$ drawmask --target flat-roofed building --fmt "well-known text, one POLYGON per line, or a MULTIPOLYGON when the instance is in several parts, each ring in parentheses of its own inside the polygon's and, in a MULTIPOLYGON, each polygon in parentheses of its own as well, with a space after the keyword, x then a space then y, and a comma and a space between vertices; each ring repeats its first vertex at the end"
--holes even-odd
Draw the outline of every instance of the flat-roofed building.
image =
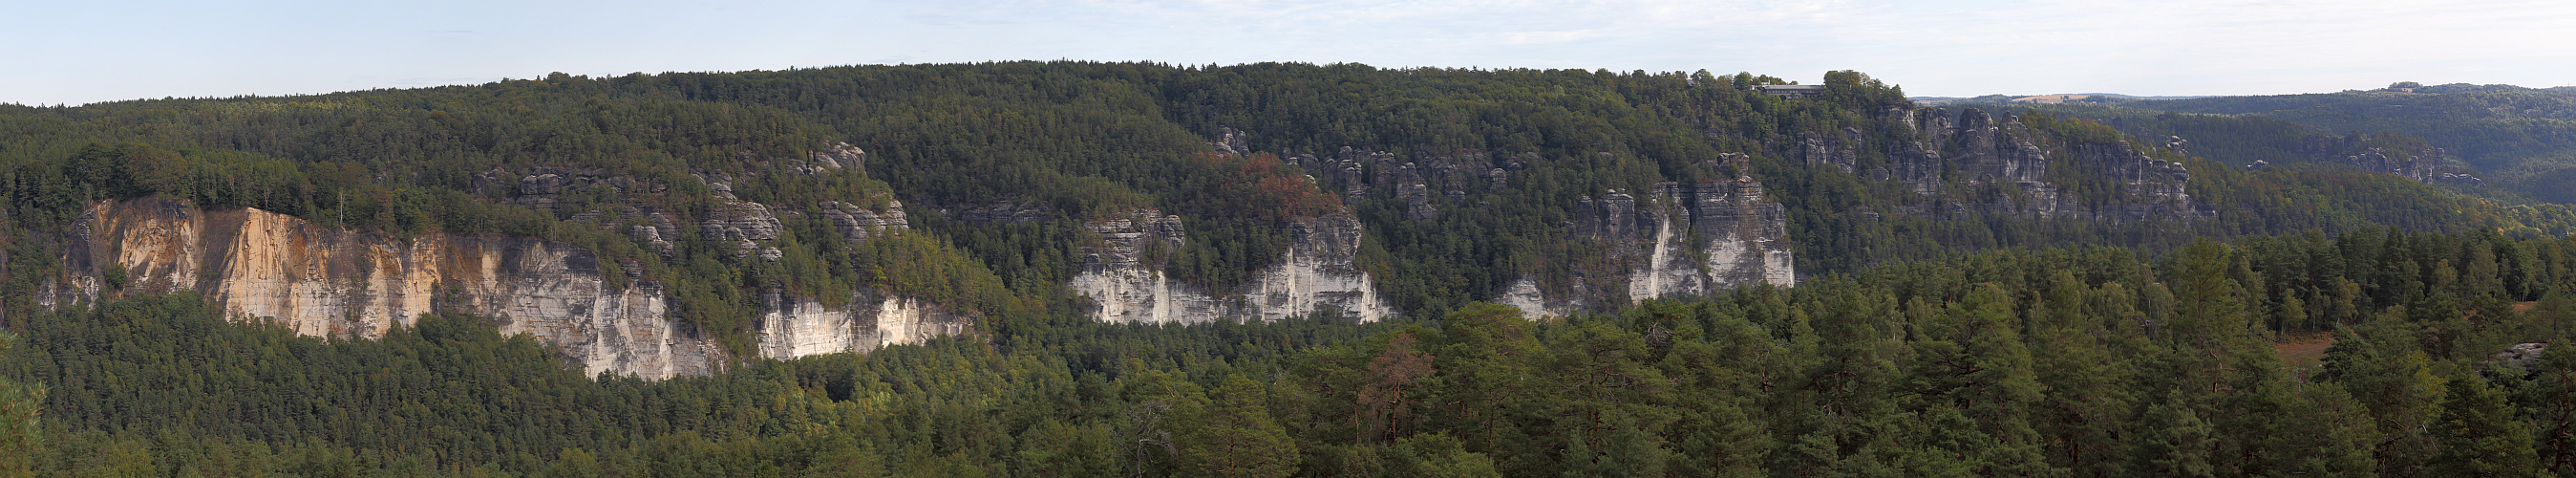
POLYGON ((1755 89, 1765 94, 1788 99, 1798 99, 1818 97, 1825 93, 1826 87, 1822 85, 1756 85, 1755 89))

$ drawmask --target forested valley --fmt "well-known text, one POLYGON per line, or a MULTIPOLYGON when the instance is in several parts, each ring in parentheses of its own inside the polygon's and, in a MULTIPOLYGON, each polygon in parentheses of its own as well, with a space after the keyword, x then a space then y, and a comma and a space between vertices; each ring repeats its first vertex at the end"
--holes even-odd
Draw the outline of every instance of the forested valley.
POLYGON ((2330 134, 2264 117, 2103 108, 1924 108, 1893 85, 1854 71, 1828 72, 1816 97, 1767 95, 1783 79, 1746 73, 1372 68, 1362 65, 1016 62, 510 80, 482 85, 302 96, 143 100, 64 107, 0 106, 1 271, 0 476, 2534 476, 2576 473, 2576 354, 2544 352, 2576 329, 2576 213, 2565 205, 2322 161, 2250 161, 2424 147, 2405 132, 2330 134), (497 263, 532 257, 674 324, 656 346, 702 340, 712 371, 648 378, 581 362, 567 333, 488 311, 558 310, 475 295, 497 263), (269 213, 305 238, 373 251, 305 266, 343 297, 425 304, 385 326, 316 332, 241 309, 243 248, 213 254, 109 233, 228 238, 247 233, 201 225, 269 213), (1080 288, 1133 244, 1132 273, 1248 306, 1328 241, 1385 315, 1319 306, 1270 321, 1231 316, 1153 323, 1102 319, 1111 298, 1080 288), (904 303, 962 328, 838 353, 799 353, 783 331, 801 300, 835 311, 904 303), (482 268, 396 259, 427 244, 507 244, 482 268), (1746 282, 1718 269, 1744 243, 1793 265, 1746 282), (377 283, 459 269, 400 295, 377 283), (1643 285, 1672 273, 1696 286, 1643 285))

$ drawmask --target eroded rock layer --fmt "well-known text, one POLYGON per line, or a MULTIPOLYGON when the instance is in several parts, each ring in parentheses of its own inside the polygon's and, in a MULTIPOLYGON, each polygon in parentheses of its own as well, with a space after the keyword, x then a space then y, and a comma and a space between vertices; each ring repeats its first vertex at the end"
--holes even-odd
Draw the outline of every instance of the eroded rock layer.
MULTIPOLYGON (((2212 210, 2196 202, 2186 193, 2190 174, 2182 164, 2161 160, 2126 143, 2062 143, 2008 115, 1998 117, 1980 109, 1966 107, 1955 116, 1940 107, 1918 110, 1891 109, 1884 125, 1915 139, 1874 146, 1858 128, 1846 128, 1833 134, 1801 133, 1796 142, 1778 147, 1780 154, 1813 167, 1833 167, 1875 179, 1900 183, 1927 200, 1899 206, 1892 212, 1935 217, 1950 217, 1971 213, 2128 223, 2156 220, 2185 220, 2212 216, 2212 210), (1883 164, 1862 166, 1859 152, 1874 148, 1885 151, 1883 164), (2075 184, 2058 184, 2071 179, 2095 181, 2094 190, 2079 196, 2075 184)), ((2184 144, 2177 137, 2162 147, 2180 152, 2184 144)))
MULTIPOLYGON (((1514 304, 1533 314, 1562 315, 1573 311, 1666 296, 1705 293, 1758 283, 1791 285, 1796 278, 1783 205, 1764 196, 1762 185, 1749 177, 1751 155, 1733 152, 1699 165, 1733 180, 1660 183, 1643 198, 1616 190, 1578 199, 1572 232, 1610 245, 1596 259, 1617 264, 1616 278, 1580 278, 1550 288, 1529 277, 1496 292, 1495 301, 1514 304)), ((1514 173, 1549 160, 1535 153, 1504 154, 1477 150, 1420 153, 1410 157, 1388 152, 1346 147, 1331 153, 1283 152, 1282 157, 1315 175, 1317 180, 1355 202, 1371 198, 1402 201, 1407 221, 1437 221, 1445 208, 1490 208, 1490 204, 1466 199, 1475 194, 1511 194, 1514 173)), ((1807 149, 1817 151, 1815 161, 1848 165, 1856 155, 1817 135, 1807 149)), ((1599 152, 1602 160, 1615 160, 1615 153, 1599 152)), ((1120 307, 1104 304, 1104 310, 1117 311, 1120 307)), ((1145 284, 1145 276, 1127 282, 1145 284)), ((1104 290, 1132 291, 1133 287, 1104 290)))
POLYGON ((1198 323, 1219 320, 1276 320, 1326 309, 1340 311, 1360 321, 1375 321, 1396 314, 1376 290, 1370 276, 1353 263, 1361 237, 1361 222, 1347 214, 1295 219, 1290 226, 1291 245, 1278 262, 1253 274, 1239 289, 1222 295, 1172 280, 1163 270, 1161 261, 1180 249, 1187 237, 1180 218, 1141 208, 1124 217, 1093 221, 1085 226, 1104 237, 1102 244, 1084 248, 1084 269, 1067 285, 1076 293, 1091 299, 1095 303, 1094 318, 1107 322, 1198 323))
POLYGON ((1746 177, 1728 181, 1668 182, 1658 184, 1650 202, 1611 190, 1599 198, 1583 197, 1578 207, 1577 233, 1612 245, 1610 253, 1628 264, 1626 299, 1631 302, 1666 296, 1703 294, 1753 284, 1793 285, 1796 279, 1783 205, 1764 196, 1762 185, 1746 177))
MULTIPOLYGON (((661 285, 644 279, 631 263, 612 276, 594 252, 538 239, 425 234, 408 239, 316 226, 297 218, 254 209, 200 210, 174 199, 94 204, 66 235, 62 260, 67 273, 37 295, 45 307, 97 301, 105 291, 105 272, 115 266, 127 271, 129 293, 196 291, 231 313, 273 321, 305 335, 374 338, 429 311, 463 312, 493 318, 503 334, 525 333, 553 345, 591 374, 605 372, 653 378, 710 374, 723 366, 727 354, 711 340, 672 318, 661 285)), ((917 300, 860 291, 842 309, 827 308, 812 300, 770 296, 761 312, 760 354, 773 358, 866 350, 970 330, 973 318, 939 310, 917 300)))
POLYGON ((1565 315, 1581 309, 1614 304, 1595 301, 1632 303, 1660 297, 1706 294, 1754 284, 1794 285, 1797 279, 1783 205, 1764 196, 1762 185, 1745 177, 1738 180, 1658 183, 1650 199, 1643 200, 1614 189, 1599 197, 1583 196, 1576 208, 1575 233, 1607 245, 1605 259, 1625 272, 1614 281, 1577 281, 1566 294, 1550 294, 1532 277, 1521 277, 1496 294, 1494 301, 1520 308, 1528 315, 1565 315))

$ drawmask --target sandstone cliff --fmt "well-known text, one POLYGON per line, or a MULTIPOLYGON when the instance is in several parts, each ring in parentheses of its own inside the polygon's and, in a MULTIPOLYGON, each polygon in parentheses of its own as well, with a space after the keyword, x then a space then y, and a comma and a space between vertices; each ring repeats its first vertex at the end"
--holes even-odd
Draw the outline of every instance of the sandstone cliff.
MULTIPOLYGON (((643 276, 639 264, 603 264, 596 253, 552 241, 429 233, 408 239, 316 226, 297 218, 254 209, 200 210, 176 199, 93 204, 65 237, 62 261, 67 274, 38 294, 40 304, 50 307, 97 301, 105 293, 103 275, 113 264, 129 271, 128 290, 144 294, 195 290, 234 314, 272 321, 306 335, 373 338, 428 311, 460 312, 492 317, 503 334, 525 333, 559 347, 568 360, 593 374, 604 372, 658 378, 713 373, 729 360, 725 351, 702 334, 671 318, 661 286, 643 276)), ((813 299, 767 294, 759 311, 758 350, 763 357, 784 358, 835 352, 857 352, 971 330, 974 318, 942 311, 919 300, 859 291, 840 309, 826 308, 813 299)), ((762 234, 739 226, 775 224, 764 208, 736 207, 717 231, 745 240, 762 234)), ((869 214, 874 219, 898 214, 869 214)), ((881 235, 891 228, 869 229, 881 235)))
POLYGON ((1612 189, 1599 198, 1586 196, 1578 200, 1576 234, 1609 245, 1610 259, 1626 267, 1622 284, 1586 284, 1569 298, 1551 298, 1544 294, 1531 295, 1538 288, 1515 283, 1499 299, 1511 304, 1534 303, 1539 307, 1522 306, 1526 311, 1551 313, 1581 306, 1586 295, 1609 295, 1631 303, 1664 296, 1704 294, 1754 284, 1795 285, 1796 275, 1783 205, 1764 196, 1762 184, 1743 177, 1736 180, 1658 183, 1648 201, 1612 189), (1616 288, 1624 288, 1624 294, 1606 294, 1616 288), (1582 290, 1601 290, 1604 294, 1586 294, 1582 290))
POLYGON ((1382 193, 1403 202, 1407 218, 1414 221, 1436 220, 1444 207, 1470 207, 1465 201, 1472 191, 1493 193, 1507 190, 1511 185, 1510 175, 1540 158, 1533 152, 1514 156, 1498 156, 1484 151, 1466 150, 1418 156, 1407 162, 1394 153, 1345 147, 1335 152, 1323 154, 1288 152, 1282 154, 1283 160, 1299 166, 1331 190, 1337 187, 1350 201, 1382 193))
POLYGON ((2447 160, 2447 152, 2441 148, 2420 145, 2410 148, 2394 148, 2346 144, 2358 140, 2320 135, 2308 138, 2301 144, 2303 151, 2317 159, 2351 165, 2368 171, 2396 175, 2419 182, 2433 184, 2447 184, 2466 187, 2482 187, 2484 181, 2447 160))
MULTIPOLYGON (((1562 315, 1579 310, 1672 295, 1702 294, 1757 283, 1792 285, 1796 276, 1783 205, 1764 196, 1762 185, 1746 176, 1751 156, 1739 153, 1701 164, 1734 180, 1659 183, 1644 199, 1616 190, 1575 200, 1571 233, 1608 245, 1600 255, 1575 261, 1615 263, 1613 277, 1591 277, 1547 288, 1534 278, 1521 278, 1496 293, 1494 301, 1515 305, 1534 314, 1562 315)), ((1392 153, 1344 147, 1331 154, 1290 154, 1282 155, 1355 201, 1373 197, 1402 201, 1407 219, 1419 222, 1439 219, 1442 209, 1490 207, 1467 199, 1472 193, 1510 194, 1514 174, 1546 159, 1535 153, 1502 154, 1473 150, 1416 155, 1409 160, 1392 153)), ((1828 163, 1851 153, 1819 153, 1828 163)), ((1819 139, 1819 151, 1828 147, 1819 139)))
POLYGON ((1106 322, 1197 323, 1219 320, 1278 320, 1322 309, 1337 309, 1362 322, 1375 321, 1397 314, 1377 291, 1368 274, 1353 263, 1363 234, 1359 220, 1347 214, 1295 219, 1290 225, 1290 245, 1283 257, 1267 268, 1258 271, 1238 289, 1221 294, 1171 280, 1152 256, 1180 249, 1187 237, 1180 217, 1140 208, 1122 217, 1088 222, 1086 227, 1104 238, 1101 244, 1084 248, 1084 266, 1067 287, 1095 302, 1094 318, 1106 322))
MULTIPOLYGON (((2182 164, 2158 159, 2125 143, 2063 143, 2009 115, 1999 118, 1977 108, 1966 108, 1954 116, 1939 107, 1913 111, 1894 109, 1882 117, 1893 136, 1914 138, 1885 145, 1871 145, 1863 131, 1852 127, 1830 134, 1804 133, 1796 142, 1776 147, 1783 155, 1814 167, 1835 167, 1879 180, 1899 182, 1926 200, 1900 206, 1893 212, 1947 218, 1972 212, 2037 218, 2092 220, 2123 223, 2160 219, 2188 219, 2212 216, 2211 210, 2193 201, 2187 191, 2189 173, 2182 164), (2078 193, 2068 178, 2106 178, 2100 190, 2078 193), (1862 167, 1860 150, 1882 148, 1884 164, 1862 167)), ((2179 150, 2179 140, 2167 146, 2179 150)))

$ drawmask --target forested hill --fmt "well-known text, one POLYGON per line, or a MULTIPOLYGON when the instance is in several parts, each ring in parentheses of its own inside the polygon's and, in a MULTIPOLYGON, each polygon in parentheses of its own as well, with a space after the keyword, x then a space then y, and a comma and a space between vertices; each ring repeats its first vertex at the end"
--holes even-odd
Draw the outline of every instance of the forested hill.
MULTIPOLYGON (((1749 73, 1374 68, 1365 65, 1018 62, 527 79, 481 85, 288 97, 141 100, 56 108, 0 107, 0 192, 9 198, 0 320, 27 338, 4 362, 10 378, 55 387, 42 398, 0 386, 0 411, 49 410, 45 429, 45 471, 144 462, 171 474, 537 473, 820 474, 1437 474, 1880 473, 2175 474, 2211 465, 2246 475, 2297 469, 2416 469, 2459 457, 2423 426, 2444 376, 2467 398, 2533 389, 2483 385, 2470 362, 2503 344, 2549 339, 2563 306, 2535 316, 2509 306, 2563 292, 2574 214, 2562 206, 2496 203, 2405 176, 2317 164, 2251 168, 2198 156, 2191 144, 2083 111, 1919 107, 1896 86, 1854 71, 1825 72, 1820 91, 1749 73), (2264 366, 2263 340, 2350 326, 2345 357, 2426 357, 2376 369, 2339 361, 2334 377, 2408 376, 2420 380, 2305 387, 2309 373, 2264 366), (2313 430, 2232 421, 2227 411, 2296 406, 2338 423, 2400 423, 2313 430), (2387 437, 2413 448, 2339 454, 2324 462, 2257 461, 2258 451, 2355 445, 2387 437), (2031 366, 2031 350, 2118 358, 2102 370, 2031 366), (2209 437, 2210 423, 2280 428, 2261 443, 2209 437), (2052 409, 2048 389, 2105 394, 2052 409), (2179 449, 2134 444, 2139 433, 2169 435, 2179 449)), ((2410 147, 2407 136, 2337 136, 2337 154, 2410 147)))
POLYGON ((2291 124, 2313 132, 2287 135, 2287 141, 2271 141, 2280 147, 2245 160, 2267 159, 2274 163, 2311 158, 2336 162, 2353 154, 2331 146, 2297 144, 2301 136, 2334 135, 2351 144, 2369 137, 2403 136, 2405 142, 2420 142, 2417 148, 2384 148, 2390 156, 2413 156, 2425 151, 2423 161, 2454 164, 2485 179, 2485 189, 2542 201, 2562 203, 2576 202, 2576 196, 2567 195, 2576 166, 2576 87, 2528 88, 2509 85, 2425 85, 2402 81, 2387 88, 2311 94, 2245 96, 2118 102, 2114 108, 2069 106, 2064 109, 2105 113, 2142 119, 2167 112, 2188 114, 2184 121, 2230 123, 2216 130, 2178 124, 2185 138, 2200 142, 2193 129, 2205 136, 2241 137, 2291 124), (2272 125, 2243 124, 2248 120, 2278 120, 2272 125))
MULTIPOLYGON (((1779 203, 1777 233, 1745 232, 1794 258, 1796 276, 1852 272, 1876 262, 1990 248, 2092 243, 2167 248, 2185 239, 2390 225, 2417 230, 2503 229, 2564 233, 2558 210, 2505 207, 2367 174, 2302 170, 2239 172, 2077 121, 2021 118, 2006 109, 1981 113, 2002 138, 1955 134, 1961 110, 1917 109, 1894 87, 1854 72, 1829 73, 1820 98, 1783 100, 1754 91, 1772 76, 1560 70, 1379 69, 1360 65, 1261 64, 1211 68, 1129 63, 1023 62, 530 79, 471 86, 291 97, 129 101, 68 108, 9 108, 5 117, 16 224, 29 230, 72 221, 86 200, 164 195, 187 197, 203 208, 249 206, 312 220, 403 235, 432 230, 547 237, 595 251, 686 292, 676 306, 695 319, 747 334, 750 325, 720 318, 751 312, 762 288, 831 298, 831 290, 867 285, 1005 316, 994 323, 1065 323, 1045 312, 1080 308, 1064 286, 1082 271, 1100 220, 1129 217, 1141 207, 1179 216, 1179 237, 1138 253, 1144 266, 1219 296, 1244 287, 1292 247, 1290 220, 1349 209, 1366 235, 1353 254, 1395 310, 1435 312, 1470 301, 1494 299, 1525 279, 1552 302, 1612 308, 1646 288, 1621 283, 1630 269, 1673 272, 1645 262, 1655 231, 1652 206, 1719 194, 1696 185, 1659 200, 1660 184, 1742 179, 1759 186, 1746 212, 1779 203), (823 201, 910 212, 926 240, 973 263, 941 268, 992 280, 905 279, 864 272, 866 256, 787 222, 747 239, 781 247, 780 271, 738 262, 737 237, 674 229, 728 214, 732 198, 808 218, 825 216, 823 201), (1634 234, 1617 230, 1616 197, 1648 203, 1634 234), (828 174, 806 163, 844 143, 863 152, 828 174), (2169 161, 2180 175, 2153 186, 2132 178, 2149 161, 2169 161), (632 225, 666 225, 652 238, 629 233, 632 225)), ((1714 234, 1728 225, 1683 220, 1675 227, 1714 234)))

